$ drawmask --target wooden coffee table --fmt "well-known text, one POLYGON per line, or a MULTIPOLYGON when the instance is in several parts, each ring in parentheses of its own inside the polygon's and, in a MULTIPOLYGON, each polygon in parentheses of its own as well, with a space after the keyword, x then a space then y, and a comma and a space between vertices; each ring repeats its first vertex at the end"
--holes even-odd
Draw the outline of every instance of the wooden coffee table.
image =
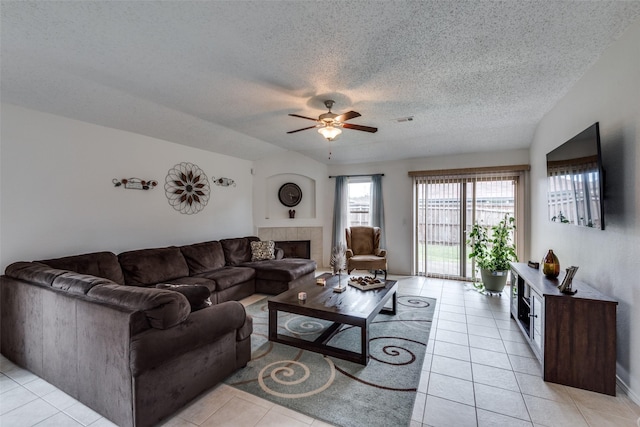
MULTIPOLYGON (((397 282, 392 280, 386 280, 386 287, 377 289, 364 291, 348 285, 346 290, 341 293, 334 292, 333 288, 338 285, 338 276, 326 274, 318 277, 326 277, 326 286, 308 285, 297 287, 268 299, 269 321, 269 340, 280 343, 365 365, 369 362, 369 325, 378 313, 384 313, 395 314, 397 305, 397 282), (278 312, 286 312, 334 322, 315 341, 310 341, 277 333, 278 312), (331 346, 327 344, 343 325, 351 325, 361 328, 361 349, 360 353, 331 346), (298 292, 306 292, 308 298, 304 301, 299 301, 298 292), (383 308, 389 299, 393 300, 391 308, 383 308)), ((342 283, 347 285, 348 275, 342 274, 342 283)))

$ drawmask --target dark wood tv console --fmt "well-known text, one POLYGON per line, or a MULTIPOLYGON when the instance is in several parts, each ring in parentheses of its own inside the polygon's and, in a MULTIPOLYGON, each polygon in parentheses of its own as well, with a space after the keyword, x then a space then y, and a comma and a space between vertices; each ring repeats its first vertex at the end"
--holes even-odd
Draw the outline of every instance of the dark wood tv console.
POLYGON ((524 263, 512 263, 512 274, 511 313, 542 366, 543 380, 615 396, 616 385, 616 314, 617 302, 584 283, 574 279, 572 288, 578 291, 575 295, 563 295, 557 288, 563 278, 563 272, 557 280, 544 277, 541 271, 530 267, 524 263))

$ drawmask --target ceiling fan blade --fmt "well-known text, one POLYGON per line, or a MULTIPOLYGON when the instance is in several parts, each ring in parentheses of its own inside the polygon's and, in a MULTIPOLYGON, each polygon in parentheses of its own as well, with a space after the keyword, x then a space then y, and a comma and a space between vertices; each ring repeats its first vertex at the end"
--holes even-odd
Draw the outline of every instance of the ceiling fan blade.
POLYGON ((317 119, 316 119, 300 115, 290 113, 289 116, 301 118, 314 121, 316 122, 319 120, 317 119))
POLYGON ((366 126, 345 123, 341 125, 344 128, 362 131, 373 133, 377 132, 378 129, 374 127, 370 127, 366 126))
POLYGON ((304 128, 303 128, 287 132, 287 134, 290 134, 314 128, 318 127, 316 126, 312 126, 304 128))
POLYGON ((361 115, 361 114, 357 112, 353 111, 349 111, 338 116, 333 119, 339 122, 344 122, 351 119, 362 116, 361 115))

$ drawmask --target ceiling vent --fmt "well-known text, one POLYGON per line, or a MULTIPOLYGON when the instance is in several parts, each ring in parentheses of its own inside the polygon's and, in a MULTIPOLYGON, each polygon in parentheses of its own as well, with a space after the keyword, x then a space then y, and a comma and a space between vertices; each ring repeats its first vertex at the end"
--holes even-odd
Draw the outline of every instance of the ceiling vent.
POLYGON ((392 121, 394 121, 400 123, 413 121, 414 120, 414 116, 406 116, 408 117, 397 118, 392 121))

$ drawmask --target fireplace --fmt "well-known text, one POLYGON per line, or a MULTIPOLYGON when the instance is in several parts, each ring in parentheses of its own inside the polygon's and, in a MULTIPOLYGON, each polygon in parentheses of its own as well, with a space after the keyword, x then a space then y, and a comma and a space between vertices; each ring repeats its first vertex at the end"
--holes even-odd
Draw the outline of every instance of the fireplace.
POLYGON ((257 236, 262 240, 271 240, 278 243, 287 242, 310 241, 310 257, 305 257, 316 261, 318 266, 323 266, 323 227, 260 227, 257 231, 257 236))
POLYGON ((290 241, 275 241, 275 247, 284 250, 284 258, 300 258, 311 259, 311 244, 310 240, 294 240, 290 241))

